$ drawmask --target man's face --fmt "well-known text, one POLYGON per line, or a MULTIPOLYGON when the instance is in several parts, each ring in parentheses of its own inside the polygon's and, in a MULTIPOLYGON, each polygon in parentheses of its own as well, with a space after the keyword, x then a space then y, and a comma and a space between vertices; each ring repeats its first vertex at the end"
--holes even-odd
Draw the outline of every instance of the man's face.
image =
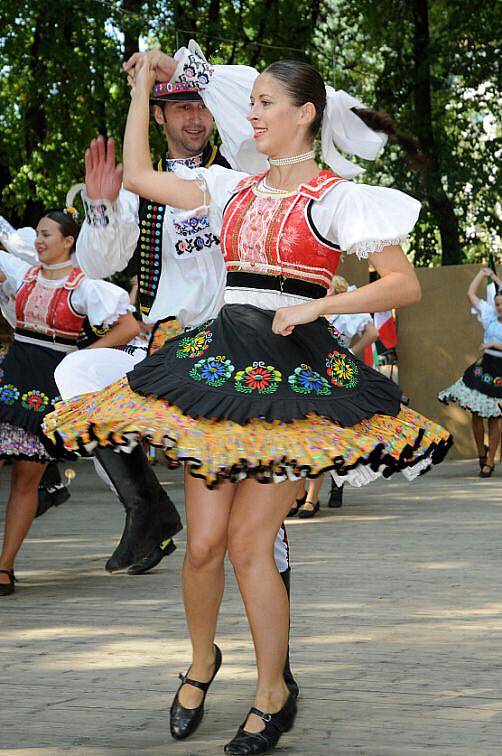
POLYGON ((154 116, 157 123, 162 126, 169 148, 170 157, 191 157, 202 152, 210 137, 213 126, 213 120, 212 115, 207 109, 202 101, 186 102, 169 102, 154 106, 154 116))

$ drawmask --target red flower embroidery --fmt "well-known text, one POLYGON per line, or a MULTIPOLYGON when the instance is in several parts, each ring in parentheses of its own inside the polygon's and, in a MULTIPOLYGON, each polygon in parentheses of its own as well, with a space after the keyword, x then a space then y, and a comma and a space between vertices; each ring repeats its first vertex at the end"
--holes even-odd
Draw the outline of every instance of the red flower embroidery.
POLYGON ((262 362, 254 362, 252 366, 248 366, 243 370, 238 372, 235 377, 236 390, 245 393, 250 393, 255 390, 261 393, 272 393, 276 391, 279 383, 282 379, 281 373, 275 368, 262 362))
POLYGON ((271 373, 264 368, 255 368, 247 374, 244 382, 248 385, 253 389, 264 388, 270 384, 271 380, 271 373))

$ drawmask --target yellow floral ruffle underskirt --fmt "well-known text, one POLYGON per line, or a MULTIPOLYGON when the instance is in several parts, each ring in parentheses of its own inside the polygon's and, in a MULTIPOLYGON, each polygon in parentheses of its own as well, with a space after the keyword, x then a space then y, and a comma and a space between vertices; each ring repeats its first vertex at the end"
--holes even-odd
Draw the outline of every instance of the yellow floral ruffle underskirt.
POLYGON ((397 417, 376 415, 351 427, 341 427, 322 417, 315 415, 290 423, 253 420, 243 426, 234 422, 191 418, 164 400, 140 395, 132 391, 125 377, 103 390, 57 404, 54 412, 45 417, 44 430, 48 437, 67 452, 90 452, 95 445, 129 445, 141 437, 164 449, 167 457, 173 464, 188 459, 192 474, 205 478, 209 487, 226 478, 236 481, 246 475, 265 481, 300 475, 313 477, 327 470, 332 470, 355 485, 360 485, 382 474, 386 477, 397 471, 407 471, 410 478, 432 464, 441 461, 451 442, 449 435, 443 428, 404 406, 397 417))

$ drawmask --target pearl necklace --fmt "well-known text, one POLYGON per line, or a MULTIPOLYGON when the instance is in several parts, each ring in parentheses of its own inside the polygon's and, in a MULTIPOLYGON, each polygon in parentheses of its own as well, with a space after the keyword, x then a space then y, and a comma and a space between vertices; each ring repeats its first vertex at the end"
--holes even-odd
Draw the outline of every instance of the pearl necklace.
POLYGON ((293 191, 284 190, 271 187, 269 187, 262 179, 258 184, 254 185, 253 190, 256 195, 262 197, 266 198, 270 200, 281 200, 287 197, 294 195, 296 193, 293 191))
POLYGON ((303 154, 289 157, 275 159, 269 158, 270 165, 275 166, 287 166, 307 161, 311 159, 315 158, 315 150, 311 150, 303 154))
POLYGON ((261 186, 264 191, 271 194, 287 194, 291 193, 290 190, 282 189, 270 186, 266 182, 264 177, 261 181, 261 186))

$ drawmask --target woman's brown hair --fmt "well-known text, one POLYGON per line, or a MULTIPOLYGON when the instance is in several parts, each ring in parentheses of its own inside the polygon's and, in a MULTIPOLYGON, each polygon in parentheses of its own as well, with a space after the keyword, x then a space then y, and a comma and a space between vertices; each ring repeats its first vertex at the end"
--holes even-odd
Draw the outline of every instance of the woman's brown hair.
MULTIPOLYGON (((295 106, 299 107, 311 101, 316 110, 316 117, 310 127, 310 135, 315 139, 321 128, 323 115, 326 104, 326 93, 325 84, 319 72, 311 65, 302 61, 290 60, 282 60, 270 64, 263 72, 271 75, 280 82, 295 106)), ((424 155, 420 150, 417 140, 412 136, 397 130, 394 118, 384 111, 361 107, 353 107, 352 111, 373 131, 385 133, 391 142, 399 144, 405 152, 409 164, 416 170, 424 172, 427 166, 427 161, 424 155)))

